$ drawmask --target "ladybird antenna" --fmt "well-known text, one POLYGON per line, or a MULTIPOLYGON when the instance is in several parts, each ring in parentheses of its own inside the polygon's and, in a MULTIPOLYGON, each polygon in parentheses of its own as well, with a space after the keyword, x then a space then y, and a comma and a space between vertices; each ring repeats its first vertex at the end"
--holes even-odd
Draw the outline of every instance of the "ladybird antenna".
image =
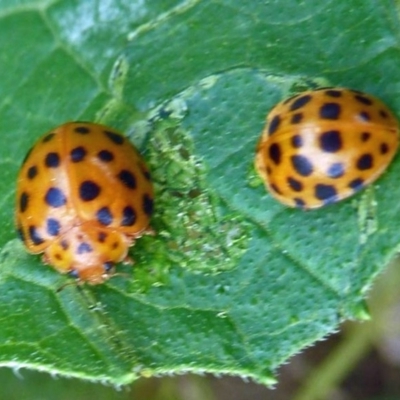
POLYGON ((80 287, 80 283, 77 281, 70 281, 72 280, 65 282, 64 284, 57 288, 56 293, 58 293, 65 289, 65 288, 69 286, 74 285, 78 288, 80 287))

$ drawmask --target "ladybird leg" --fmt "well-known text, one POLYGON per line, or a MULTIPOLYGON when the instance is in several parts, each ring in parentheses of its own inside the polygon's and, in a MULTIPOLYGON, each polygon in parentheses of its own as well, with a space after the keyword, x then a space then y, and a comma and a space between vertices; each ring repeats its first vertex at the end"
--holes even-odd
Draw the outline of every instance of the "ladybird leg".
POLYGON ((75 269, 71 269, 71 270, 64 272, 67 274, 72 278, 75 280, 71 280, 58 287, 56 291, 58 293, 65 289, 64 288, 69 286, 74 285, 80 290, 80 288, 83 284, 83 281, 79 278, 79 274, 78 273, 75 269))
POLYGON ((122 263, 125 265, 133 265, 135 263, 133 259, 128 255, 122 260, 122 263))
POLYGON ((136 233, 131 235, 127 234, 126 237, 129 238, 130 244, 131 247, 134 244, 135 240, 140 238, 144 235, 156 236, 156 231, 149 226, 139 233, 136 233))
POLYGON ((67 287, 73 285, 79 290, 80 288, 83 284, 83 282, 79 280, 75 280, 71 281, 71 280, 63 284, 56 289, 56 293, 58 293, 65 289, 67 287))
POLYGON ((44 264, 49 265, 50 263, 48 256, 45 254, 44 253, 41 257, 41 260, 44 264))
POLYGON ((155 236, 156 235, 156 231, 151 227, 150 226, 146 228, 143 232, 144 236, 145 235, 155 236))
MULTIPOLYGON (((125 279, 129 279, 130 275, 126 273, 122 272, 115 272, 115 264, 111 262, 105 262, 103 265, 105 271, 105 275, 104 273, 106 279, 111 278, 118 276, 124 277, 125 279)), ((133 260, 128 256, 126 256, 122 261, 123 264, 127 264, 131 265, 133 264, 133 260)))

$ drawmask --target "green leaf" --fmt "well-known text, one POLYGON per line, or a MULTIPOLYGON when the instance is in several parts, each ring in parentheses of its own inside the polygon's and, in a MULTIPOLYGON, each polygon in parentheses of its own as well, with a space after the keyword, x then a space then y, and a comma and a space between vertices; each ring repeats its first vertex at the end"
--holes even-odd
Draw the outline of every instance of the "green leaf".
POLYGON ((311 84, 327 83, 366 91, 383 99, 396 112, 400 107, 399 85, 398 18, 392 2, 367 0, 335 1, 253 1, 249 5, 232 0, 210 1, 149 1, 111 0, 107 2, 24 0, 4 0, 0 5, 0 64, 2 68, 0 113, 2 145, 0 151, 2 178, 0 300, 0 365, 24 367, 115 384, 129 383, 136 377, 188 371, 236 374, 267 384, 274 383, 273 372, 292 355, 335 330, 343 319, 368 319, 364 298, 376 275, 380 273, 400 243, 397 222, 400 207, 396 197, 399 164, 398 157, 376 184, 354 197, 322 209, 306 212, 286 208, 269 197, 253 169, 254 151, 268 110, 279 100, 311 84), (156 211, 151 223, 157 234, 141 238, 131 250, 136 267, 119 266, 121 274, 103 285, 82 288, 72 285, 56 291, 69 280, 42 263, 39 256, 28 255, 14 234, 13 214, 16 173, 26 152, 41 134, 68 120, 101 121, 125 132, 144 154, 154 177, 156 192, 156 211))

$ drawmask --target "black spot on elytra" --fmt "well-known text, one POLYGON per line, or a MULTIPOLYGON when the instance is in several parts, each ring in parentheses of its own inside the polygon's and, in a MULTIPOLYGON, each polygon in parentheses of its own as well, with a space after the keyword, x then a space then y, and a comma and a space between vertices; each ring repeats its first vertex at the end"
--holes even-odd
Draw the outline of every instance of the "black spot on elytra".
POLYGON ((292 199, 294 200, 296 207, 300 208, 304 208, 306 204, 304 200, 300 198, 296 198, 292 199))
POLYGON ((271 135, 275 133, 279 127, 281 122, 281 119, 279 115, 277 115, 273 117, 273 118, 270 122, 268 126, 268 134, 271 135))
POLYGON ((114 160, 114 156, 113 153, 107 150, 101 150, 97 155, 97 156, 101 161, 106 162, 110 162, 114 160))
POLYGON ((340 104, 336 103, 324 103, 321 107, 319 111, 319 115, 321 119, 335 120, 339 119, 341 111, 341 107, 340 104))
POLYGON ((293 167, 299 175, 304 176, 309 176, 313 171, 313 166, 309 159, 306 157, 302 155, 292 155, 291 160, 293 167))
POLYGON ((338 178, 344 175, 345 171, 344 165, 343 164, 338 162, 330 165, 327 172, 327 176, 331 178, 338 178))
POLYGON ((77 163, 75 162, 79 162, 83 161, 87 153, 84 147, 82 145, 71 150, 70 155, 71 161, 77 163))
POLYGON ((343 93, 342 92, 341 90, 329 89, 325 91, 325 94, 330 97, 336 98, 341 97, 343 93))
POLYGON ((59 234, 61 226, 58 220, 53 218, 48 218, 46 222, 46 229, 47 233, 51 236, 56 236, 59 234))
POLYGON ((45 136, 44 137, 42 140, 43 143, 46 143, 53 139, 55 135, 55 133, 50 133, 45 136))
POLYGON ((270 185, 270 189, 272 189, 272 191, 276 192, 276 193, 281 195, 282 194, 281 191, 275 183, 271 183, 270 185))
POLYGON ((131 189, 135 189, 136 187, 136 179, 134 175, 130 171, 126 170, 121 170, 118 175, 118 177, 123 184, 128 188, 131 189))
POLYGON ((104 243, 107 237, 108 236, 106 232, 99 232, 98 236, 98 240, 100 243, 104 243))
POLYGON ((137 218, 135 210, 130 206, 126 206, 123 210, 122 214, 122 218, 121 225, 124 226, 132 226, 136 222, 136 218, 137 218))
POLYGON ((77 248, 77 254, 80 254, 89 253, 93 251, 92 247, 87 243, 85 242, 83 242, 79 244, 77 248))
POLYGON ((111 247, 113 251, 114 250, 117 249, 119 246, 119 242, 115 241, 116 242, 113 242, 111 247))
POLYGON ((360 94, 357 94, 354 96, 356 100, 362 104, 367 105, 372 105, 372 100, 364 95, 360 94))
POLYGON ((290 106, 290 111, 294 111, 303 107, 311 101, 312 97, 311 95, 302 95, 302 96, 295 98, 291 105, 290 106))
POLYGON ((111 212, 108 207, 103 207, 97 211, 96 216, 99 223, 105 226, 107 226, 111 224, 113 220, 113 216, 112 216, 111 212))
POLYGON ((370 139, 371 135, 371 133, 367 132, 363 132, 361 135, 361 141, 364 142, 368 141, 370 139))
POLYGON ((297 124, 301 122, 303 118, 303 114, 301 113, 294 113, 296 114, 292 115, 291 120, 291 124, 297 124))
POLYGON ((89 201, 93 200, 99 196, 101 190, 100 186, 95 183, 95 182, 88 180, 81 183, 79 189, 79 196, 81 200, 85 201, 89 201))
POLYGON ((330 130, 332 131, 327 131, 322 133, 319 138, 320 146, 321 150, 325 152, 333 153, 339 151, 342 147, 342 141, 340 131, 334 130, 330 130))
POLYGON ((382 155, 387 153, 389 150, 389 145, 388 147, 387 143, 381 143, 380 148, 380 152, 382 155))
POLYGON ((60 162, 60 158, 58 154, 59 153, 52 152, 50 153, 48 153, 45 158, 45 163, 46 167, 51 168, 55 168, 59 166, 60 162))
POLYGON ((358 170, 367 170, 373 167, 373 158, 371 154, 363 154, 357 161, 356 166, 358 170))
POLYGON ((355 191, 357 191, 361 189, 364 185, 364 183, 363 179, 359 178, 357 178, 353 180, 348 184, 349 187, 355 191))
POLYGON ((335 187, 331 185, 317 184, 315 187, 315 196, 316 198, 325 202, 331 202, 335 201, 337 194, 335 187))
POLYGON ((104 131, 104 133, 114 144, 121 145, 124 143, 124 137, 120 134, 110 131, 104 131))
POLYGON ((142 169, 142 172, 144 176, 147 179, 145 180, 151 181, 151 175, 149 171, 145 169, 142 169))
POLYGON ((85 135, 90 133, 90 128, 89 128, 86 126, 78 126, 74 128, 74 131, 79 134, 85 135))
POLYGON ((270 145, 268 150, 269 156, 270 159, 277 165, 279 165, 281 161, 281 149, 278 143, 274 143, 270 145))
POLYGON ((364 122, 366 122, 370 121, 370 114, 368 112, 364 111, 363 111, 359 113, 359 119, 364 122))
POLYGON ((143 211, 144 211, 146 215, 150 216, 153 213, 154 205, 153 199, 147 194, 146 193, 143 197, 143 204, 142 202, 143 211))
POLYGON ((19 201, 19 209, 21 213, 25 212, 27 210, 29 203, 29 196, 26 192, 22 192, 19 201))
POLYGON ((45 203, 54 208, 57 208, 62 206, 66 204, 66 197, 60 188, 52 187, 51 188, 50 187, 46 193, 45 198, 45 203))
POLYGON ((380 116, 385 119, 387 119, 389 117, 388 113, 384 110, 381 109, 379 112, 380 116))
POLYGON ((299 181, 291 177, 289 177, 288 176, 287 181, 289 185, 294 191, 299 192, 303 190, 303 184, 299 181))
POLYGON ((303 139, 301 135, 294 135, 291 139, 292 146, 295 148, 299 148, 303 146, 303 139))
POLYGON ((27 178, 31 180, 35 178, 36 177, 38 173, 38 169, 36 165, 29 167, 28 171, 27 172, 27 178))
POLYGON ((29 226, 28 230, 29 234, 29 236, 33 244, 37 246, 38 245, 42 244, 44 241, 37 231, 37 228, 34 226, 29 226))

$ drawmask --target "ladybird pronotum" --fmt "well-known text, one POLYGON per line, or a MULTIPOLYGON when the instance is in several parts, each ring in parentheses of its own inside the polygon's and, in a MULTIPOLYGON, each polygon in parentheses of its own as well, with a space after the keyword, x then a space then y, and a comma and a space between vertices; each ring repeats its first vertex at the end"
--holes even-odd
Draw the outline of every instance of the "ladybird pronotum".
POLYGON ((129 247, 143 234, 149 231, 149 220, 153 210, 153 187, 149 171, 144 161, 136 149, 126 137, 113 129, 99 124, 83 122, 68 122, 54 129, 40 138, 28 153, 20 169, 17 185, 16 206, 16 224, 19 235, 28 251, 34 254, 43 253, 43 260, 62 273, 69 273, 80 281, 99 285, 113 275, 115 262, 130 261, 127 255, 129 247))
POLYGON ((374 181, 383 173, 395 155, 398 145, 398 132, 399 128, 397 119, 384 103, 375 97, 359 91, 343 88, 328 87, 301 93, 277 104, 268 114, 265 128, 256 149, 255 166, 271 195, 285 205, 305 209, 317 208, 347 198, 374 181))

